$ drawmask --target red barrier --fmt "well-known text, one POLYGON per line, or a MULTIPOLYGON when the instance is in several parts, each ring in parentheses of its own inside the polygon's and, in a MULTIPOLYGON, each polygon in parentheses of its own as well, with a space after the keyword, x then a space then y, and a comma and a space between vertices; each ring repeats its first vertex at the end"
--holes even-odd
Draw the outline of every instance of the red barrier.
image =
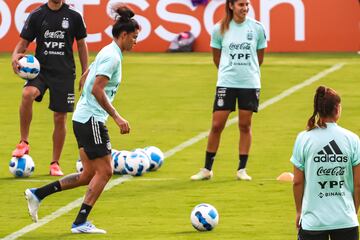
MULTIPOLYGON (((261 21, 264 25, 269 39, 267 51, 276 52, 313 52, 330 51, 334 52, 345 51, 360 51, 360 9, 358 0, 348 0, 344 1, 332 0, 252 0, 249 15, 261 21)), ((224 9, 224 0, 210 0, 208 5, 194 7, 189 0, 67 0, 83 13, 89 35, 87 39, 90 50, 98 50, 111 40, 110 28, 113 22, 110 16, 109 6, 116 2, 123 2, 132 7, 142 28, 135 51, 146 52, 165 52, 176 33, 183 31, 192 31, 196 38, 195 51, 209 51, 210 32, 214 24, 221 19, 224 9)), ((18 0, 0 0, 0 52, 12 51, 18 40, 19 33, 29 12, 47 0, 28 0, 24 1, 18 0)))

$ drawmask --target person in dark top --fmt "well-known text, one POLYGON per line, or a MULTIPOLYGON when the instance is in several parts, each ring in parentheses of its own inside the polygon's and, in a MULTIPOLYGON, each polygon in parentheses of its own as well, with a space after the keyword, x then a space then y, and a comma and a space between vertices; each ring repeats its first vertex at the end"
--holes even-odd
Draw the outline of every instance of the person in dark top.
POLYGON ((29 141, 28 143, 30 125, 32 118, 32 109, 33 101, 41 101, 47 89, 49 89, 50 95, 49 109, 54 112, 53 151, 52 160, 50 166, 50 175, 57 176, 63 175, 59 165, 59 160, 64 143, 66 134, 66 126, 67 112, 73 112, 75 96, 74 94, 75 66, 73 51, 73 43, 76 39, 82 71, 84 73, 88 66, 88 52, 85 37, 87 36, 85 24, 81 14, 72 7, 66 4, 61 0, 49 0, 48 2, 30 13, 20 34, 20 39, 13 52, 12 57, 12 65, 14 72, 18 72, 20 67, 19 59, 23 57, 30 43, 36 38, 36 52, 35 57, 39 60, 41 67, 40 73, 35 79, 27 81, 23 89, 22 98, 20 109, 20 142, 12 154, 15 157, 20 157, 29 153, 29 141))

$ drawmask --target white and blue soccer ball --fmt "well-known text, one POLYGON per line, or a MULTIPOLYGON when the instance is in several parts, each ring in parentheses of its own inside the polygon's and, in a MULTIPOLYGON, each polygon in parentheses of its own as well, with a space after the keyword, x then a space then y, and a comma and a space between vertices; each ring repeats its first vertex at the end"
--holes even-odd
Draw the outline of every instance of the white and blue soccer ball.
POLYGON ((76 169, 77 173, 79 173, 83 172, 83 166, 81 160, 82 159, 78 159, 76 162, 76 169))
POLYGON ((203 203, 194 207, 194 208, 191 213, 190 219, 193 227, 197 230, 200 231, 210 231, 215 228, 219 221, 219 215, 216 209, 211 205, 209 204, 203 203))
POLYGON ((161 167, 164 161, 164 155, 162 151, 158 148, 154 146, 148 146, 150 147, 145 147, 144 150, 149 157, 150 159, 150 166, 149 171, 155 171, 161 167))
POLYGON ((114 170, 114 174, 127 174, 127 172, 125 170, 125 161, 127 158, 131 153, 130 151, 122 150, 123 151, 119 151, 112 153, 112 159, 114 167, 113 168, 114 170))
POLYGON ((22 78, 26 80, 30 80, 33 79, 38 76, 38 75, 40 71, 40 64, 38 60, 32 55, 26 55, 20 59, 19 62, 19 63, 21 66, 19 70, 18 75, 22 78))
POLYGON ((9 165, 9 170, 13 176, 18 177, 27 177, 31 176, 35 169, 35 165, 33 159, 28 155, 26 154, 19 158, 15 157, 14 157, 10 160, 9 165))
MULTIPOLYGON (((76 162, 76 169, 77 173, 82 173, 84 169, 81 159, 78 159, 76 162)), ((114 165, 113 161, 111 161, 112 169, 114 169, 114 165)), ((110 155, 113 156, 113 153, 110 155)))
POLYGON ((125 164, 124 168, 127 174, 134 176, 140 176, 144 174, 149 168, 150 166, 150 162, 148 157, 146 154, 139 150, 136 150, 132 152, 131 153, 125 160, 125 164))
POLYGON ((119 150, 113 149, 111 151, 111 158, 113 158, 115 154, 116 154, 120 151, 119 150))

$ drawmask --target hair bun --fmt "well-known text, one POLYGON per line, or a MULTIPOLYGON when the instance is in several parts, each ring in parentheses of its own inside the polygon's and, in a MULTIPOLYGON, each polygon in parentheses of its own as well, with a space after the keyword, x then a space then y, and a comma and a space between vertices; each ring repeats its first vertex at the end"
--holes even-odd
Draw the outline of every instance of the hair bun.
POLYGON ((316 93, 317 93, 319 97, 324 97, 326 93, 326 87, 324 86, 319 86, 316 91, 316 93))
POLYGON ((112 5, 112 9, 117 15, 115 18, 115 20, 123 22, 129 22, 134 15, 135 15, 133 11, 128 7, 124 4, 122 3, 119 3, 112 5))

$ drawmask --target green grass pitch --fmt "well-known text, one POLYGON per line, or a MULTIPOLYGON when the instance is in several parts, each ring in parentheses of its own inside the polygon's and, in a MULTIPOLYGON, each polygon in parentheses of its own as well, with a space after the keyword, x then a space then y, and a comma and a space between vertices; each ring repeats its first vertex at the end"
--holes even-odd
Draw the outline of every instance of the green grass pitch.
MULTIPOLYGON (((253 143, 247 168, 254 181, 248 182, 236 181, 238 129, 235 123, 224 130, 220 147, 214 166, 214 177, 211 181, 191 182, 188 178, 202 167, 206 143, 204 139, 166 159, 162 168, 157 172, 149 173, 142 177, 134 178, 103 193, 89 217, 99 227, 107 230, 108 234, 100 236, 70 234, 70 227, 78 211, 78 207, 35 230, 23 235, 19 239, 196 239, 288 240, 296 238, 295 215, 291 183, 282 183, 274 180, 281 172, 293 170, 289 160, 296 134, 303 129, 312 111, 312 99, 316 87, 321 84, 335 88, 342 96, 343 112, 339 124, 360 135, 360 101, 359 88, 360 65, 359 56, 352 54, 267 54, 262 69, 261 103, 285 90, 338 63, 347 63, 341 69, 298 91, 254 115, 253 120, 253 143), (199 233, 190 225, 190 212, 195 205, 204 201, 217 207, 220 217, 219 225, 211 232, 199 233)), ((126 150, 153 145, 167 152, 181 143, 209 129, 216 81, 216 70, 208 53, 179 54, 134 54, 125 54, 123 68, 123 80, 114 103, 119 112, 131 123, 131 135, 122 136, 112 120, 107 121, 113 148, 126 150)), ((56 179, 48 176, 48 165, 51 158, 53 125, 52 114, 48 109, 48 94, 42 104, 35 104, 30 136, 31 154, 37 166, 34 175, 27 179, 14 179, 7 170, 11 152, 19 139, 19 123, 18 110, 23 82, 11 70, 9 53, 0 56, 0 127, 0 239, 32 223, 28 215, 23 193, 27 187, 37 187, 56 179)), ((83 195, 87 188, 83 187, 53 195, 44 200, 40 208, 39 217, 45 217, 83 195)), ((67 174, 75 171, 75 163, 78 158, 77 148, 69 114, 68 119, 68 133, 61 160, 61 166, 67 174)))

